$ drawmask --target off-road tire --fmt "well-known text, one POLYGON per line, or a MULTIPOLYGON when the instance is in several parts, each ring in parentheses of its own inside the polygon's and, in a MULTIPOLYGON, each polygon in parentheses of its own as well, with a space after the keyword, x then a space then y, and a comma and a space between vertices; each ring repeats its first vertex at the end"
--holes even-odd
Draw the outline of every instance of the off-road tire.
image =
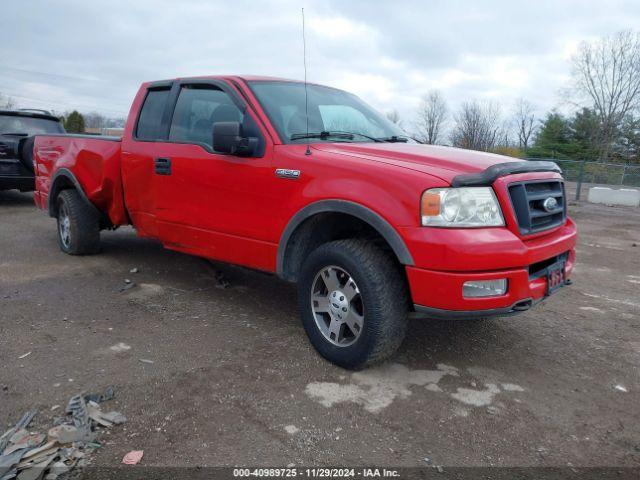
POLYGON ((68 254, 75 255, 85 255, 98 253, 100 249, 100 227, 99 216, 95 209, 85 201, 75 189, 62 190, 57 199, 57 210, 58 242, 62 251, 68 254), (68 225, 66 230, 60 225, 68 217, 68 225))
POLYGON ((312 252, 304 262, 298 280, 298 291, 299 307, 303 324, 311 343, 324 358, 335 364, 348 369, 360 369, 384 361, 393 355, 401 345, 405 336, 408 322, 409 300, 407 284, 402 268, 391 254, 384 251, 369 241, 357 239, 344 239, 330 242, 322 245, 312 252), (312 289, 319 273, 329 266, 335 266, 349 273, 359 288, 360 296, 364 311, 363 327, 354 343, 347 346, 337 346, 324 336, 317 323, 312 304, 312 289))

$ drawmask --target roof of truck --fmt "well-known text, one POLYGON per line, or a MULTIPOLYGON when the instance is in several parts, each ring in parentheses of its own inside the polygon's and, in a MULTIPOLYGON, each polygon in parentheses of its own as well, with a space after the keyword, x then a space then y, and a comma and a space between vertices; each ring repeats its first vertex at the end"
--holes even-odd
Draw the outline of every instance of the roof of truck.
POLYGON ((284 82, 303 83, 303 80, 297 80, 278 77, 267 76, 249 75, 236 75, 235 77, 239 78, 246 81, 275 81, 284 82))
MULTIPOLYGON (((213 80, 240 80, 246 82, 279 82, 304 83, 304 80, 289 79, 280 77, 256 75, 245 74, 243 75, 207 75, 199 76, 179 77, 168 79, 148 81, 143 84, 155 86, 168 85, 174 81, 192 81, 213 80)), ((312 85, 327 86, 327 85, 318 84, 313 82, 307 82, 308 85, 312 85)))

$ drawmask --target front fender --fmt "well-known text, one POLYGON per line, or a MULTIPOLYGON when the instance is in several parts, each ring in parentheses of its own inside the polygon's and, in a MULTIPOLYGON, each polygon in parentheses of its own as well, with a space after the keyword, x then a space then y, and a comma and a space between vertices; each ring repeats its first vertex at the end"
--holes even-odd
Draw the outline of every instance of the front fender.
POLYGON ((403 240, 391 224, 373 210, 354 202, 335 199, 318 201, 306 206, 293 216, 283 231, 279 242, 277 256, 277 272, 279 276, 283 276, 285 267, 285 256, 288 243, 296 229, 307 219, 319 213, 344 213, 362 220, 376 230, 386 241, 390 246, 401 263, 405 265, 414 265, 413 259, 403 240))

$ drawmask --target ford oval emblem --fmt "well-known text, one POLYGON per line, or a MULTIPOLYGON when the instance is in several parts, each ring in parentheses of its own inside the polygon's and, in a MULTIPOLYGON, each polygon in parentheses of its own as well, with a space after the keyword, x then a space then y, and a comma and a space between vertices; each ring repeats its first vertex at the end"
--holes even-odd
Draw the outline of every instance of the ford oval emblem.
POLYGON ((551 212, 557 209, 558 205, 557 199, 553 197, 549 197, 544 200, 544 201, 542 205, 545 211, 550 212, 551 212))

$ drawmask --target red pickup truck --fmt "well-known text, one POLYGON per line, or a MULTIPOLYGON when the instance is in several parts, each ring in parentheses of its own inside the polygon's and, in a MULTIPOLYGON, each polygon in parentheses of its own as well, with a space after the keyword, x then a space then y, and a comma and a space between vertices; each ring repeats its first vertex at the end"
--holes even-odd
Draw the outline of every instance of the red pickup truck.
POLYGON ((461 319, 508 315, 524 311, 568 283, 575 259, 576 227, 567 214, 564 184, 556 163, 519 161, 498 155, 415 143, 359 98, 340 89, 266 77, 221 76, 177 79, 143 84, 135 97, 122 139, 66 135, 38 135, 35 142, 36 204, 57 219, 59 247, 68 254, 89 254, 99 251, 100 231, 131 223, 141 236, 159 240, 166 248, 266 271, 298 284, 299 310, 310 341, 323 357, 346 368, 359 368, 390 356, 402 344, 411 311, 424 317, 461 319))

